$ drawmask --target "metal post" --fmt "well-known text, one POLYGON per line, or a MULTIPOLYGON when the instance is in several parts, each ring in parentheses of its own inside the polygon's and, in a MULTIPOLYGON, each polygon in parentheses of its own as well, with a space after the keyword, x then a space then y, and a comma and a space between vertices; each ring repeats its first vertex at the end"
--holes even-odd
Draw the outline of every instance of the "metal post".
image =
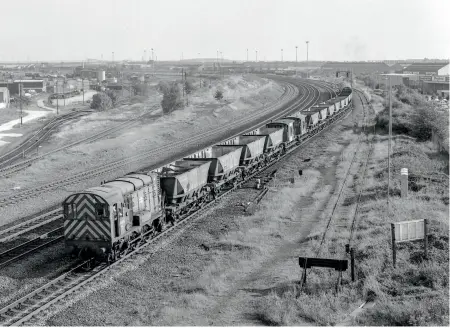
POLYGON ((428 219, 424 219, 424 258, 427 259, 428 259, 428 219))
POLYGON ((395 269, 396 265, 396 247, 395 230, 395 224, 393 223, 391 223, 391 234, 392 246, 393 266, 395 269))
POLYGON ((388 177, 387 198, 387 206, 388 218, 390 215, 390 188, 391 172, 390 165, 391 145, 392 124, 392 96, 391 83, 391 79, 389 75, 389 129, 388 150, 388 177))
POLYGON ((351 266, 351 277, 353 283, 355 280, 355 266, 354 249, 353 246, 350 250, 351 266))
POLYGON ((401 196, 402 198, 406 198, 408 195, 408 169, 406 168, 402 168, 401 171, 401 196))

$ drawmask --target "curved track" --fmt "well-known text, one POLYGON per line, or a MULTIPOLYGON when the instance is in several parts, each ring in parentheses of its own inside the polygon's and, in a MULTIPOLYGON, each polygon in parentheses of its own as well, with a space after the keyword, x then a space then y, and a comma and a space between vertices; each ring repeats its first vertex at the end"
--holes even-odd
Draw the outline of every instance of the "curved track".
MULTIPOLYGON (((11 151, 11 155, 6 154, 4 155, 6 159, 3 163, 0 163, 0 177, 10 175, 31 165, 33 162, 51 154, 70 148, 83 143, 89 143, 103 138, 116 132, 132 126, 143 118, 152 116, 152 113, 159 108, 159 105, 155 105, 150 108, 148 113, 143 114, 106 129, 98 133, 88 137, 58 148, 51 151, 18 163, 5 166, 3 164, 10 163, 22 156, 21 146, 11 151)), ((44 127, 45 131, 45 134, 38 138, 32 137, 27 141, 31 144, 22 151, 28 151, 31 149, 35 149, 50 133, 52 129, 69 120, 69 119, 61 119, 53 124, 49 127, 44 127)), ((73 116, 70 119, 74 118, 78 116, 73 116)), ((2 159, 0 156, 0 162, 2 159)))
MULTIPOLYGON (((164 236, 163 244, 161 247, 165 246, 173 240, 196 221, 205 211, 218 201, 241 185, 250 180, 261 172, 257 172, 231 189, 223 192, 216 198, 194 213, 187 216, 173 226, 154 236, 149 235, 150 239, 144 240, 135 248, 115 262, 110 265, 102 264, 98 265, 88 272, 84 272, 79 270, 91 260, 83 262, 64 274, 44 285, 18 300, 1 309, 0 310, 0 322, 4 325, 18 325, 26 323, 33 323, 34 318, 52 305, 70 296, 89 282, 93 280, 112 269, 122 264, 145 247, 158 241, 164 236)), ((280 158, 273 161, 270 165, 277 163, 303 144, 304 143, 300 143, 280 158)), ((341 119, 348 113, 348 109, 339 114, 334 121, 341 119)))
MULTIPOLYGON (((61 227, 63 223, 62 218, 62 211, 58 206, 30 219, 0 231, 0 242, 10 241, 20 236, 38 229, 42 232, 42 227, 44 227, 44 233, 61 227)), ((3 205, 12 204, 22 200, 35 196, 43 191, 48 191, 59 186, 77 182, 82 178, 91 178, 92 174, 97 175, 116 169, 116 163, 111 164, 108 168, 103 167, 70 177, 39 188, 25 191, 6 200, 8 201, 3 200, 3 205)), ((218 132, 229 130, 234 135, 240 134, 244 131, 248 131, 260 126, 260 121, 255 125, 255 116, 261 116, 261 112, 267 116, 266 121, 274 118, 273 113, 270 113, 270 108, 267 108, 263 111, 256 112, 257 115, 252 115, 240 121, 247 124, 242 131, 237 128, 230 130, 230 127, 235 125, 235 122, 231 122, 220 128, 213 131, 207 131, 190 139, 194 141, 206 139, 207 144, 203 145, 206 146, 221 140, 214 140, 212 136, 217 135, 218 132)), ((290 102, 287 108, 275 114, 276 118, 282 116, 303 106, 307 107, 316 102, 319 96, 318 91, 307 84, 303 82, 297 82, 299 89, 302 94, 300 98, 290 102)), ((149 154, 157 154, 163 152, 167 153, 167 146, 151 151, 143 156, 140 154, 134 157, 141 161, 149 157, 149 154)), ((168 148, 171 149, 185 145, 187 140, 183 140, 171 144, 168 148)), ((292 84, 286 84, 287 93, 298 95, 297 92, 292 84)), ((126 161, 118 161, 121 165, 130 163, 126 161)), ((13 249, 15 254, 18 250, 16 246, 13 249)), ((148 169, 153 169, 159 166, 153 166, 148 169)), ((178 152, 177 158, 182 157, 178 152)), ((191 150, 186 154, 191 154, 191 150)), ((29 252, 25 247, 25 252, 29 252)), ((163 161, 168 162, 167 158, 163 161)))
POLYGON ((52 119, 44 126, 38 130, 30 137, 25 140, 25 141, 15 148, 0 156, 0 172, 8 168, 10 164, 24 157, 32 151, 36 149, 39 145, 41 143, 51 134, 52 130, 56 128, 66 122, 73 119, 86 115, 89 111, 78 111, 61 115, 56 117, 52 119))

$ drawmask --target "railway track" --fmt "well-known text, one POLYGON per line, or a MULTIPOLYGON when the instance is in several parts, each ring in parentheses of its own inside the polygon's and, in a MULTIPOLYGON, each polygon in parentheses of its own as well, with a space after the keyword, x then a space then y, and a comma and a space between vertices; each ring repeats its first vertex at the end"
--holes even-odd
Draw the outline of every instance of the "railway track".
MULTIPOLYGON (((46 226, 45 231, 51 231, 56 230, 61 228, 63 224, 63 217, 61 209, 57 208, 44 213, 36 217, 26 221, 19 224, 0 231, 0 242, 5 242, 13 239, 29 232, 32 232, 38 229, 42 230, 42 226, 46 226)), ((30 246, 26 243, 13 248, 15 254, 20 250, 20 246, 25 247, 24 251, 25 255, 30 254, 29 250, 24 246, 30 246)), ((48 243, 40 242, 43 246, 35 249, 34 250, 36 251, 52 243, 48 243)), ((316 101, 318 97, 317 95, 314 95, 314 101, 316 101)), ((19 259, 24 256, 18 256, 14 259, 19 259)), ((305 136, 306 141, 307 136, 305 136)))
MULTIPOLYGON (((161 239, 163 244, 152 251, 153 254, 160 249, 165 247, 188 228, 192 226, 208 209, 227 195, 259 174, 261 171, 253 174, 232 188, 219 194, 216 199, 212 200, 195 212, 183 218, 173 226, 166 229, 162 232, 153 236, 147 240, 143 239, 141 243, 133 250, 121 257, 110 265, 100 264, 94 267, 91 271, 85 272, 80 269, 87 265, 90 260, 79 264, 69 271, 35 290, 18 300, 8 305, 0 310, 0 323, 5 326, 9 325, 34 324, 39 318, 38 316, 53 305, 67 298, 70 298, 73 293, 81 289, 87 284, 95 279, 117 267, 129 260, 135 255, 140 253, 145 248, 157 242, 161 239)), ((278 159, 273 160, 269 165, 273 165, 283 159, 303 144, 299 144, 284 155, 278 159)))
POLYGON ((56 117, 52 119, 44 126, 27 139, 17 147, 4 154, 0 156, 0 173, 4 170, 9 166, 15 161, 19 159, 24 157, 32 151, 36 149, 39 145, 41 143, 49 136, 53 129, 70 120, 86 115, 90 111, 78 111, 61 115, 56 117))
MULTIPOLYGON (((92 136, 82 139, 40 155, 21 162, 6 166, 2 166, 0 162, 0 177, 10 175, 23 169, 31 165, 35 161, 43 158, 49 155, 75 146, 84 143, 89 143, 106 137, 116 132, 132 126, 144 118, 152 116, 153 112, 159 108, 159 105, 155 105, 149 108, 150 112, 125 121, 112 127, 106 129, 92 136)), ((46 129, 45 136, 36 141, 26 149, 34 148, 50 134, 51 130, 58 126, 62 122, 68 121, 69 119, 57 121, 60 123, 46 129)), ((19 149, 15 150, 13 156, 7 162, 9 163, 13 160, 19 158, 22 154, 19 149)), ((34 136, 29 139, 34 140, 34 136)))
MULTIPOLYGON (((373 148, 373 136, 369 139, 367 134, 361 132, 357 142, 356 148, 348 167, 329 218, 319 244, 315 253, 315 257, 320 257, 325 242, 328 234, 333 228, 344 234, 347 244, 351 245, 357 226, 358 211, 363 189, 365 182, 368 164, 373 148), (367 143, 367 153, 365 156, 361 150, 364 143, 367 143), (355 209, 349 205, 356 203, 355 209), (357 182, 353 177, 358 177, 357 182)), ((368 102, 364 94, 358 90, 354 89, 355 93, 354 98, 357 94, 363 107, 363 116, 366 117, 368 102)), ((341 248, 342 252, 345 257, 344 247, 341 248)))
MULTIPOLYGON (((216 129, 203 132, 191 137, 176 141, 172 143, 116 161, 87 170, 53 182, 19 192, 9 197, 0 199, 0 208, 10 205, 16 204, 21 201, 29 199, 37 196, 44 192, 54 190, 61 186, 68 186, 84 180, 88 180, 98 176, 105 176, 110 173, 123 169, 129 170, 134 165, 134 170, 142 168, 142 164, 136 168, 136 166, 150 158, 166 158, 171 155, 174 155, 176 151, 188 144, 195 144, 205 147, 212 143, 218 142, 216 135, 223 135, 230 131, 237 132, 232 135, 238 134, 239 129, 246 125, 246 130, 259 126, 261 123, 254 125, 250 124, 259 118, 267 116, 278 104, 266 108, 251 115, 240 121, 240 126, 238 129, 234 128, 237 122, 230 122, 216 129)), ((301 100, 293 104, 276 116, 278 117, 282 114, 292 110, 299 106, 305 105, 306 100, 301 100)), ((297 94, 292 85, 287 85, 288 93, 282 100, 284 100, 288 95, 297 94)), ((271 114, 264 121, 274 118, 271 114)))
POLYGON ((38 251, 47 247, 55 243, 63 240, 63 227, 59 227, 37 237, 33 239, 20 244, 0 253, 0 268, 4 267, 18 260, 23 258, 28 255, 38 251))
MULTIPOLYGON (((6 229, 0 230, 0 242, 5 242, 10 241, 25 234, 32 232, 45 226, 47 231, 50 231, 62 227, 63 223, 62 219, 63 217, 61 208, 57 208, 48 211, 28 220, 12 226, 6 229)), ((19 201, 24 197, 30 197, 34 196, 33 192, 42 192, 62 183, 60 180, 57 184, 53 183, 34 190, 28 190, 27 192, 14 196, 9 200, 14 203, 19 201)), ((303 100, 299 102, 296 102, 287 108, 289 110, 296 109, 292 106, 303 105, 312 92, 313 102, 317 101, 318 95, 314 93, 315 89, 310 88, 303 89, 309 92, 302 98, 303 100)), ((78 182, 79 174, 74 177, 62 181, 66 185, 78 182)), ((185 145, 186 139, 181 143, 177 141, 177 145, 185 145)), ((99 174, 105 173, 104 167, 100 169, 99 174)), ((26 248, 23 252, 30 254, 26 248)), ((15 253, 20 247, 13 249, 15 253)), ((252 129, 259 125, 250 127, 252 129)), ((116 169, 113 165, 111 169, 116 169)), ((194 137, 198 139, 198 136, 194 137)), ((22 257, 17 257, 18 259, 22 257)))

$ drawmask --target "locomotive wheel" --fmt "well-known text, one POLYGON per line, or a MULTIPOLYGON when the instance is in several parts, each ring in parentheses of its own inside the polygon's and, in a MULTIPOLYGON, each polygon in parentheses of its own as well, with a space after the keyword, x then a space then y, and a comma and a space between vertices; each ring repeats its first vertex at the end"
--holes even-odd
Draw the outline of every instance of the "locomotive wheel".
POLYGON ((85 264, 82 264, 84 265, 80 268, 84 271, 89 271, 93 268, 94 264, 94 259, 92 259, 88 260, 85 264))

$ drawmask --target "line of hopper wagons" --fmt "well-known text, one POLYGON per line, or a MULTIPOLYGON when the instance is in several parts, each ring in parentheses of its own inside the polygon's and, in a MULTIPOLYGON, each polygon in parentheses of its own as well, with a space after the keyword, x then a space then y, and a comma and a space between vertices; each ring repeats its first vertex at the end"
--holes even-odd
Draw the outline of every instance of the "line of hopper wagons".
POLYGON ((233 187, 284 154, 288 150, 318 132, 342 115, 352 104, 352 90, 344 87, 338 96, 308 109, 298 111, 245 134, 237 136, 210 147, 197 151, 191 155, 149 172, 134 172, 78 193, 71 194, 63 201, 64 231, 65 246, 72 250, 73 254, 83 259, 92 258, 101 261, 112 262, 150 237, 209 202, 222 192, 233 187))

